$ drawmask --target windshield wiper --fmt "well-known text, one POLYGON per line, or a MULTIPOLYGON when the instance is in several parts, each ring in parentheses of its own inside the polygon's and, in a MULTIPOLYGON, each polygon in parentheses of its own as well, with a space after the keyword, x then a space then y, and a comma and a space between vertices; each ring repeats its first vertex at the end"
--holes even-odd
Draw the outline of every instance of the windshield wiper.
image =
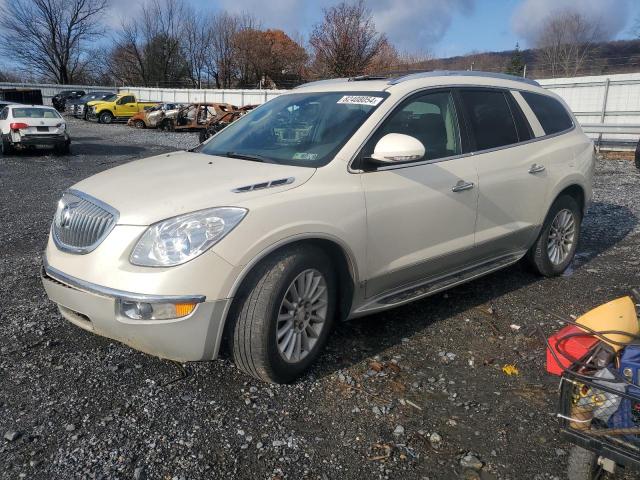
POLYGON ((266 163, 274 163, 273 161, 264 157, 260 155, 254 154, 250 154, 235 152, 230 151, 225 153, 226 157, 246 160, 259 162, 266 163))

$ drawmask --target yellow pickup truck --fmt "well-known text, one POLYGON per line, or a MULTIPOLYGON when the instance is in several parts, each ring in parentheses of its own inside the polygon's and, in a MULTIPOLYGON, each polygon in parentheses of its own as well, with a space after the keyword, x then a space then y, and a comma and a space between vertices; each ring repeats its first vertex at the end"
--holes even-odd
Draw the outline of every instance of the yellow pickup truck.
POLYGON ((89 103, 87 107, 89 110, 87 116, 88 119, 97 119, 99 123, 103 123, 107 124, 111 123, 115 120, 127 120, 135 114, 158 104, 158 102, 146 102, 138 101, 134 94, 121 92, 117 94, 114 98, 108 101, 94 101, 89 103))

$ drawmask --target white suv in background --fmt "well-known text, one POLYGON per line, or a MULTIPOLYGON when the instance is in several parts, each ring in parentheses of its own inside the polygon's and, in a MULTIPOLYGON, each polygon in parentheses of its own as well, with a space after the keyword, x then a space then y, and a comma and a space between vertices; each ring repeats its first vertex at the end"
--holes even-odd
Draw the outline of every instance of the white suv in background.
POLYGON ((595 149, 561 100, 532 81, 503 75, 472 72, 431 72, 390 79, 353 78, 310 83, 273 99, 226 128, 192 152, 177 152, 132 162, 90 177, 64 192, 55 215, 44 262, 43 280, 47 293, 67 319, 86 330, 114 338, 142 351, 180 361, 214 359, 224 341, 239 369, 269 382, 289 382, 302 373, 319 355, 334 322, 388 309, 476 278, 524 259, 539 273, 548 276, 559 275, 571 263, 579 238, 581 221, 591 198, 595 149))

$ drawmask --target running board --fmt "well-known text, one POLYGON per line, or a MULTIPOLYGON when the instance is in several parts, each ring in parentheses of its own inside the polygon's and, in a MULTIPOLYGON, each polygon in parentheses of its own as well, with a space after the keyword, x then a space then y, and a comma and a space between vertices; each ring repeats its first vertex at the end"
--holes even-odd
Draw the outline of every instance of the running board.
POLYGON ((526 252, 512 254, 479 264, 446 276, 404 286, 373 298, 352 312, 348 318, 354 318, 399 306, 437 293, 488 274, 518 262, 526 252))

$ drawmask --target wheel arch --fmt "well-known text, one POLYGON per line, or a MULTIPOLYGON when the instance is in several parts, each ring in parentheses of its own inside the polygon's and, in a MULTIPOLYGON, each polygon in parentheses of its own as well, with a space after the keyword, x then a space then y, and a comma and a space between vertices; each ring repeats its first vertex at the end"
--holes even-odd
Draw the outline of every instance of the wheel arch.
MULTIPOLYGON (((328 235, 318 234, 296 235, 275 243, 262 251, 250 262, 244 268, 234 283, 229 294, 232 303, 238 292, 242 287, 251 271, 271 256, 283 250, 294 246, 305 245, 314 246, 324 251, 329 257, 335 267, 338 281, 338 303, 337 307, 338 319, 343 320, 347 318, 353 301, 355 289, 358 282, 358 272, 355 257, 348 246, 338 239, 328 235)), ((226 324, 228 311, 223 320, 226 324)))
POLYGON ((584 188, 580 184, 576 183, 571 183, 570 185, 566 186, 560 191, 557 194, 549 206, 550 209, 553 204, 557 199, 564 195, 569 195, 577 201, 583 216, 586 212, 587 205, 586 204, 586 196, 584 188))

